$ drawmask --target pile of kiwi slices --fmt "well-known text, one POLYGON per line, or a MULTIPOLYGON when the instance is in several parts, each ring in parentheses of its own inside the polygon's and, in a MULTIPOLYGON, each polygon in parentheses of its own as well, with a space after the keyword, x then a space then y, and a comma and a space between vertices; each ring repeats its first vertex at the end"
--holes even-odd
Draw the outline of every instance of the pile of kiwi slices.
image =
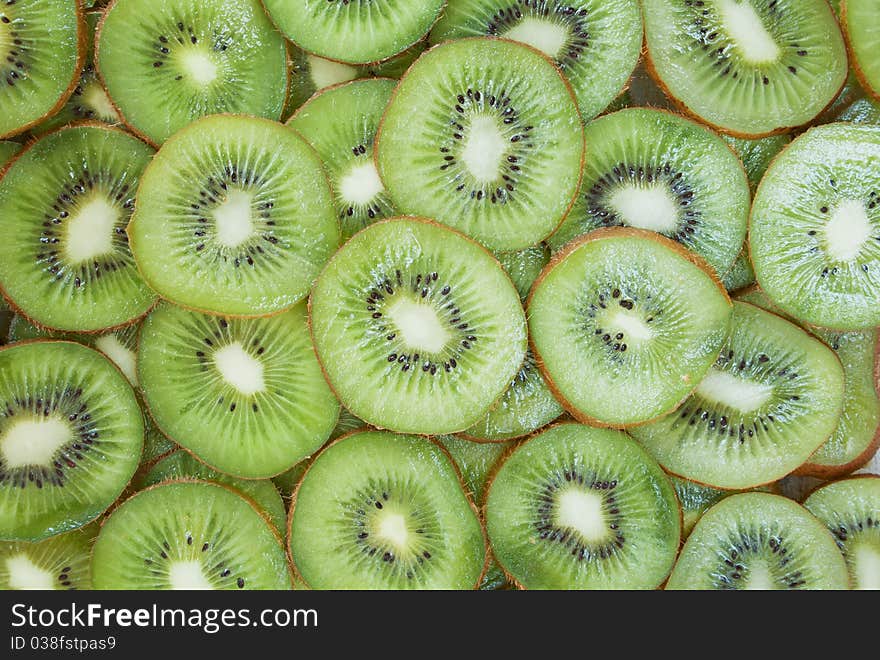
POLYGON ((278 0, 4 0, 0 5, 0 564, 2 589, 880 589, 880 478, 876 459, 880 438, 880 6, 878 0, 348 0, 297 3, 278 0))

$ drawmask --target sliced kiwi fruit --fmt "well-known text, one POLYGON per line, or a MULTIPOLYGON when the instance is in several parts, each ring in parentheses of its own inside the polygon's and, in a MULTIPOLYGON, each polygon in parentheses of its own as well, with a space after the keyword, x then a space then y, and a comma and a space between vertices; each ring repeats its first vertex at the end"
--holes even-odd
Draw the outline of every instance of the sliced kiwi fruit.
POLYGON ((4 172, 3 171, 14 158, 22 149, 22 145, 17 142, 11 141, 0 141, 0 173, 4 172))
POLYGON ((394 209, 377 171, 373 157, 373 145, 380 121, 397 81, 385 78, 356 81, 331 88, 316 95, 298 110, 287 124, 294 129, 313 146, 326 166, 334 193, 335 208, 342 227, 342 237, 345 241, 362 228, 377 220, 395 215, 394 209))
POLYGON ((522 300, 526 300, 533 284, 549 261, 551 256, 548 246, 542 243, 519 251, 505 252, 498 252, 494 254, 512 280, 522 300))
POLYGON ((780 152, 791 142, 792 138, 790 134, 781 134, 755 139, 738 138, 722 134, 723 139, 733 148, 742 161, 745 168, 752 194, 754 193, 771 163, 780 152))
POLYGON ((771 300, 785 312, 808 324, 843 330, 857 330, 880 325, 880 126, 858 125, 840 123, 813 128, 796 139, 771 165, 758 188, 752 209, 749 237, 750 251, 758 283, 771 300))
POLYGON ((875 100, 863 97, 855 101, 843 110, 835 117, 836 121, 860 124, 880 125, 880 101, 875 100))
POLYGON ((0 540, 37 541, 85 525, 106 510, 120 494, 133 476, 141 457, 144 431, 143 418, 133 390, 122 374, 100 353, 75 343, 48 341, 35 341, 0 348, 0 540))
POLYGON ((845 0, 841 5, 841 24, 845 33, 853 67, 863 88, 880 102, 880 60, 877 55, 880 50, 880 27, 878 27, 878 15, 880 15, 880 2, 876 0, 845 0))
POLYGON ((0 138, 18 134, 37 124, 60 109, 73 92, 83 65, 86 42, 86 27, 78 0, 15 0, 4 2, 0 14, 0 80, 4 83, 0 89, 0 138))
POLYGON ((146 281, 162 296, 180 305, 214 313, 241 316, 261 316, 288 309, 306 296, 315 276, 340 243, 339 224, 334 212, 331 192, 320 159, 311 147, 292 130, 268 120, 252 117, 216 115, 193 122, 165 144, 147 169, 138 192, 137 207, 128 230, 135 258, 146 281))
POLYGON ((676 243, 653 232, 628 228, 599 229, 576 240, 554 257, 534 286, 528 304, 529 329, 534 355, 557 398, 578 421, 621 427, 648 422, 671 411, 697 386, 716 358, 727 336, 732 306, 721 284, 710 273, 710 266, 676 243))
POLYGON ((171 480, 182 480, 193 479, 214 482, 228 486, 244 495, 259 507, 279 534, 283 534, 286 527, 286 511, 281 496, 270 480, 253 480, 237 479, 213 470, 184 451, 177 451, 158 461, 144 477, 143 487, 147 487, 171 480))
POLYGON ((837 95, 846 80, 848 67, 845 46, 837 21, 826 0, 643 0, 648 68, 668 93, 681 105, 707 123, 739 137, 760 137, 805 124, 815 118, 837 95))
POLYGON ((585 131, 588 148, 579 200, 563 224, 547 241, 555 251, 573 239, 601 227, 628 226, 660 233, 700 255, 720 274, 727 272, 734 263, 746 237, 750 201, 748 183, 742 164, 732 150, 712 131, 692 121, 662 110, 631 108, 607 115, 589 124, 585 131))
POLYGON ((313 288, 310 305, 312 335, 324 372, 342 404, 353 414, 373 426, 401 432, 433 435, 459 432, 475 424, 510 385, 523 362, 527 343, 525 318, 517 291, 496 259, 473 240, 426 219, 395 218, 370 225, 347 242, 330 261, 313 288))
POLYGON ((98 531, 97 523, 86 526, 33 543, 23 542, 0 542, 0 590, 87 590, 92 588, 91 575, 91 548, 98 531))
POLYGON ((748 254, 747 243, 743 250, 737 258, 730 270, 726 273, 722 279, 722 283, 727 291, 732 293, 749 287, 755 285, 755 275, 751 260, 748 254))
POLYGON ((472 504, 463 491, 456 468, 445 452, 429 439, 374 431, 346 435, 325 449, 314 460, 297 488, 290 520, 289 543, 295 567, 309 587, 320 589, 473 589, 479 584, 486 561, 486 547, 483 531, 472 504))
POLYGON ((697 522, 708 509, 719 501, 732 494, 732 492, 714 488, 693 482, 673 475, 670 479, 673 486, 682 511, 682 538, 687 539, 697 522))
POLYGON ((722 489, 747 489, 780 479, 805 463, 816 449, 832 435, 839 421, 844 401, 844 371, 836 355, 824 344, 788 321, 747 303, 735 301, 731 332, 714 365, 692 395, 673 413, 658 421, 632 430, 633 434, 668 471, 693 481, 722 489))
POLYGON ((288 470, 272 478, 273 483, 285 500, 290 500, 298 484, 308 468, 311 461, 307 459, 300 462, 288 470))
POLYGON ((290 81, 285 113, 285 121, 318 91, 363 77, 360 67, 322 58, 306 52, 295 46, 291 46, 288 66, 290 81))
POLYGON ((273 28, 258 0, 178 0, 172 3, 149 0, 116 0, 106 11, 98 32, 96 62, 107 91, 126 122, 132 129, 156 145, 163 143, 168 137, 199 117, 217 113, 241 113, 279 120, 287 97, 287 60, 285 40, 273 28))
POLYGON ((567 423, 554 426, 519 445, 501 465, 490 484, 485 509, 487 530, 494 555, 519 586, 529 589, 653 589, 662 583, 673 566, 680 539, 680 512, 673 488, 658 464, 643 449, 623 432, 567 423))
POLYGON ((826 525, 844 556, 854 589, 880 589, 880 476, 866 476, 833 482, 814 491, 803 503, 810 512, 826 525))
POLYGON ((146 144, 119 130, 94 124, 62 129, 35 142, 14 161, 0 181, 0 228, 5 238, 0 247, 0 289, 18 311, 40 326, 61 330, 91 332, 131 323, 146 313, 157 299, 138 274, 124 231, 132 212, 139 180, 154 151, 146 144))
POLYGON ((144 447, 141 462, 141 466, 149 466, 159 459, 179 449, 179 446, 168 438, 158 430, 152 422, 148 414, 145 414, 145 426, 144 447))
POLYGON ((577 194, 584 151, 583 133, 577 106, 567 82, 551 61, 537 51, 521 43, 491 38, 466 38, 440 44, 423 54, 402 78, 383 117, 377 141, 376 157, 380 175, 399 211, 429 217, 467 233, 494 251, 520 250, 542 241, 562 222, 577 194))
POLYGON ((642 21, 638 0, 611 2, 600 0, 451 0, 429 37, 432 42, 476 36, 496 36, 523 42, 539 50, 552 59, 571 83, 584 119, 588 121, 605 109, 624 88, 639 59, 642 46, 642 21))
POLYGON ((831 535, 818 520, 800 505, 784 497, 765 493, 745 493, 730 496, 720 501, 702 516, 684 546, 666 586, 667 590, 791 590, 824 589, 840 590, 850 588, 846 564, 831 535))
POLYGON ((266 478, 284 472, 324 444, 337 422, 339 406, 323 377, 310 342, 305 302, 280 315, 262 319, 237 319, 207 315, 163 303, 146 318, 141 331, 138 370, 143 394, 153 420, 164 433, 216 470, 245 478, 266 478))
POLYGON ((160 484, 137 493, 118 507, 103 523, 92 554, 93 585, 97 589, 165 590, 169 589, 286 590, 291 588, 291 577, 287 557, 278 534, 260 511, 249 501, 227 487, 206 481, 185 481, 160 484))
POLYGON ((355 64, 366 64, 388 59, 412 46, 427 34, 444 6, 444 0, 372 0, 368 2, 341 0, 317 3, 293 2, 286 0, 262 0, 267 12, 283 34, 303 50, 325 58, 355 64))

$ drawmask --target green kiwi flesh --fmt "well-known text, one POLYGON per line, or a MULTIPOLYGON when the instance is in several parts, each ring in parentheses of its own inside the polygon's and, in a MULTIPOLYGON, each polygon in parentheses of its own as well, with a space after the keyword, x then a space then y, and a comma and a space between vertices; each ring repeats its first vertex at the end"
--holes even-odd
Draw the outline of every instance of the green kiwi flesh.
POLYGON ((253 479, 266 478, 284 472, 319 448, 328 439, 337 421, 339 406, 323 377, 309 338, 306 305, 302 303, 280 315, 257 319, 238 319, 206 315, 163 303, 146 318, 141 331, 138 370, 144 397, 153 420, 164 433, 213 468, 231 475, 253 479))
POLYGON ((684 546, 666 586, 667 590, 731 590, 736 589, 767 590, 826 589, 841 590, 850 587, 846 564, 831 535, 817 519, 801 506, 789 499, 767 493, 746 493, 733 495, 722 500, 702 516, 684 546))
POLYGON ((696 387, 712 365, 727 336, 732 306, 722 286, 694 258, 676 243, 651 232, 627 228, 600 229, 573 242, 551 262, 533 288, 528 306, 530 335, 535 356, 555 395, 577 420, 620 427, 646 422, 672 411, 696 387))
POLYGON ((742 137, 758 137, 805 124, 817 116, 838 94, 847 77, 847 59, 844 42, 836 18, 825 0, 644 0, 643 4, 649 65, 665 89, 681 104, 708 123, 742 137))
POLYGON ((97 352, 75 343, 47 341, 38 341, 4 347, 0 352, 0 540, 37 541, 79 527, 93 520, 112 504, 132 478, 141 458, 144 430, 142 414, 131 386, 110 361, 97 352))
POLYGON ((0 287, 16 308, 38 325, 60 330, 92 332, 129 323, 144 315, 155 302, 156 296, 139 276, 125 233, 141 174, 154 153, 150 147, 120 130, 97 126, 79 126, 59 130, 35 142, 14 161, 0 181, 0 229, 6 237, 0 246, 0 287))
POLYGON ((520 250, 540 242, 558 227, 576 196, 584 151, 582 126, 577 106, 566 81, 550 61, 528 46, 505 40, 485 38, 467 38, 444 43, 425 52, 402 78, 383 117, 376 148, 377 169, 400 213, 429 217, 464 232, 494 251, 520 250))
POLYGON ((99 29, 96 62, 108 93, 130 127, 156 144, 160 144, 179 129, 202 116, 218 113, 238 113, 280 119, 287 95, 286 45, 282 36, 275 31, 258 0, 178 0, 171 2, 148 0, 118 0, 109 7, 99 29))
POLYGON ((479 36, 496 36, 523 42, 539 50, 552 59, 571 83, 585 121, 589 121, 607 107, 623 89, 638 61, 642 46, 642 21, 638 0, 621 0, 613 3, 600 0, 450 0, 440 19, 432 30, 429 39, 434 43, 457 38, 479 36))
POLYGON ((730 270, 726 273, 722 279, 722 283, 727 291, 732 293, 749 287, 755 284, 755 276, 746 245, 743 250, 737 258, 730 270))
POLYGON ((876 0, 846 0, 842 5, 842 23, 847 39, 855 70, 864 89, 871 93, 876 99, 880 100, 880 60, 877 55, 880 50, 880 29, 877 18, 880 13, 880 2, 876 0))
POLYGON ((318 589, 473 589, 478 585, 486 562, 486 547, 480 522, 463 490, 456 469, 444 451, 429 439, 381 432, 360 432, 341 438, 316 457, 297 488, 290 520, 289 544, 296 568, 309 586, 318 589))
POLYGON ((139 492, 119 506, 103 523, 93 550, 92 567, 94 588, 101 590, 136 589, 140 590, 195 589, 260 589, 287 590, 291 588, 289 564, 280 538, 262 514, 247 500, 224 486, 203 481, 165 483, 139 492))
POLYGON ((311 99, 297 111, 288 124, 313 146, 326 166, 334 193, 335 208, 342 227, 342 239, 346 240, 359 230, 377 220, 395 215, 393 206, 379 177, 373 157, 373 145, 381 118, 396 84, 395 80, 382 78, 356 81, 323 91, 311 99))
POLYGON ((880 479, 876 475, 838 481, 824 486, 812 493, 804 502, 804 506, 827 526, 845 558, 854 589, 880 589, 880 479))
POLYGON ((400 432, 434 435, 459 432, 475 424, 510 385, 524 360, 527 340, 525 318, 517 291, 498 262, 477 243, 441 225, 417 218, 395 218, 371 225, 351 238, 333 257, 314 286, 310 304, 312 337, 327 379, 341 402, 349 411, 371 425, 400 432))
POLYGON ((128 229, 135 258, 146 281, 165 298, 180 305, 219 314, 258 316, 283 311, 304 298, 319 270, 339 245, 340 235, 329 186, 320 160, 312 148, 292 130, 276 123, 254 117, 215 115, 191 123, 163 146, 145 172, 138 194, 136 211, 128 229))
POLYGON ((641 447, 621 432, 568 423, 556 425, 519 445, 500 466, 491 483, 486 498, 486 524, 494 556, 519 585, 527 589, 654 589, 663 582, 673 565, 680 540, 680 514, 673 487, 659 466, 641 447))
POLYGON ((585 130, 588 148, 581 191, 577 203, 562 225, 547 241, 555 251, 574 238, 601 227, 626 226, 657 232, 680 243, 701 256, 720 274, 727 272, 734 263, 746 237, 750 202, 747 178, 739 159, 717 134, 694 122, 666 111, 632 107, 604 116, 590 123, 585 130))
POLYGON ((22 542, 0 542, 0 590, 91 590, 91 545, 98 531, 96 523, 34 543, 22 542))
POLYGON ((693 393, 675 412, 658 421, 632 430, 633 434, 668 471, 693 481, 721 489, 742 490, 775 481, 797 469, 833 434, 841 415, 844 399, 844 371, 836 355, 824 344, 788 321, 747 303, 735 302, 730 336, 712 368, 693 393))

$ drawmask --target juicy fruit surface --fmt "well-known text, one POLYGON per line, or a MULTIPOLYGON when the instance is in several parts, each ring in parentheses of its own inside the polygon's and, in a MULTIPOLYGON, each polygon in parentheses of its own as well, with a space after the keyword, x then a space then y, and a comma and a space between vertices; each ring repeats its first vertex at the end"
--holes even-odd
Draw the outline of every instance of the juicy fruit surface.
POLYGON ((585 131, 588 148, 581 190, 576 204, 562 226, 547 240, 554 250, 575 238, 601 227, 628 226, 660 233, 701 256, 721 275, 728 271, 739 253, 746 236, 750 200, 747 180, 740 161, 718 136, 696 123, 665 111, 631 108, 607 115, 589 124, 585 131))
POLYGON ((328 2, 290 2, 286 0, 264 0, 265 8, 279 29, 292 41, 307 51, 332 60, 354 63, 372 63, 387 59, 406 49, 426 35, 443 7, 443 0, 335 0, 328 2))
POLYGON ((0 81, 0 137, 19 133, 49 114, 64 101, 72 90, 81 64, 81 43, 83 27, 77 0, 19 0, 5 3, 0 12, 0 81))
POLYGON ((445 43, 424 53, 402 79, 383 118, 377 144, 377 161, 380 174, 400 213, 426 216, 466 233, 493 250, 520 250, 546 238, 562 221, 577 192, 584 149, 582 124, 575 101, 561 74, 542 55, 521 44, 495 39, 464 39, 445 43))
POLYGON ((729 132, 746 136, 765 135, 809 122, 832 101, 844 83, 847 72, 845 45, 834 15, 825 0, 711 0, 702 1, 646 0, 643 4, 648 55, 657 76, 673 97, 702 119, 729 132))
POLYGON ((257 0, 117 0, 108 11, 99 31, 97 64, 111 97, 129 124, 154 143, 161 144, 173 133, 200 117, 216 113, 243 113, 279 119, 286 99, 287 72, 284 40, 273 28, 257 0))
POLYGON ((159 485, 138 493, 120 506, 107 518, 95 543, 92 559, 93 582, 96 589, 185 590, 208 589, 291 589, 291 580, 287 559, 280 539, 264 518, 251 504, 229 489, 216 484, 196 481, 159 485))
POLYGON ((59 130, 37 141, 12 164, 0 182, 0 230, 6 238, 0 244, 0 286, 17 307, 33 321, 59 330, 92 331, 128 323, 146 313, 157 299, 138 274, 125 233, 142 173, 154 151, 137 139, 118 130, 93 126, 82 126, 59 130))
POLYGON ((723 489, 743 489, 772 482, 795 470, 833 433, 843 407, 844 375, 841 363, 828 347, 791 323, 747 303, 735 302, 730 336, 714 365, 689 398, 673 413, 654 423, 632 430, 633 434, 667 470, 690 480, 723 489))
POLYGON ((528 307, 531 338, 540 367, 565 407, 576 417, 619 427, 644 422, 669 412, 694 389, 711 366, 727 336, 731 309, 729 300, 716 280, 674 248, 675 243, 656 241, 651 233, 629 229, 615 229, 599 231, 573 244, 547 267, 532 292, 528 307))
POLYGON ((858 589, 880 589, 880 478, 874 476, 861 478, 848 479, 829 484, 812 493, 804 503, 805 507, 825 524, 845 557, 853 588, 858 589))
POLYGON ((671 590, 685 589, 716 590, 749 589, 761 590, 778 589, 848 589, 849 581, 845 563, 830 534, 816 518, 795 502, 775 495, 760 493, 745 493, 725 498, 703 515, 683 547, 666 587, 671 590))
POLYGON ((284 313, 264 319, 229 319, 189 311, 167 304, 160 305, 145 321, 141 334, 138 371, 147 405, 156 424, 174 440, 219 471, 247 478, 266 478, 285 471, 325 443, 337 421, 339 406, 323 377, 309 339, 305 303, 284 313))
POLYGON ((96 524, 88 526, 55 536, 36 543, 18 542, 0 542, 0 590, 76 590, 91 589, 91 547, 98 530, 96 524))
POLYGON ((316 350, 328 380, 342 403, 356 416, 375 426, 402 432, 437 434, 458 432, 477 422, 510 384, 523 361, 526 348, 525 318, 516 290, 496 260, 476 243, 442 226, 419 219, 403 218, 376 223, 356 235, 334 256, 314 286, 311 301, 311 328, 316 350))
POLYGON ((83 525, 100 515, 119 495, 132 477, 140 459, 143 442, 143 419, 133 391, 124 377, 106 358, 88 348, 68 342, 35 342, 7 347, 0 351, 0 441, 0 540, 37 541, 83 525))
POLYGON ((876 98, 880 99, 880 62, 877 58, 877 54, 880 50, 880 26, 876 17, 880 14, 880 2, 876 0, 846 0, 843 25, 846 31, 854 62, 854 66, 865 89, 871 92, 876 98))
POLYGON ((364 432, 345 437, 317 456, 296 492, 290 527, 290 548, 297 570, 313 589, 475 589, 484 568, 486 548, 480 523, 461 486, 455 467, 442 450, 429 439, 379 432, 364 432))
POLYGON ((504 462, 491 483, 487 497, 486 520, 492 551, 505 570, 526 589, 652 589, 660 585, 673 565, 680 538, 679 510, 673 489, 660 467, 633 441, 620 431, 596 429, 576 424, 561 424, 541 433, 518 447, 504 462))
POLYGON ((292 130, 265 120, 241 116, 217 116, 201 119, 181 131, 160 150, 145 173, 138 193, 137 208, 128 230, 136 260, 145 280, 164 297, 178 304, 215 313, 257 316, 287 309, 306 296, 314 277, 339 244, 339 224, 334 215, 330 190, 320 160, 309 145, 292 130))
POLYGON ((585 120, 593 118, 606 108, 624 87, 638 60, 642 45, 642 26, 640 9, 637 0, 620 0, 613 2, 598 0, 450 0, 429 38, 434 44, 449 39, 477 36, 496 36, 523 42, 539 50, 552 59, 570 82, 585 120))
POLYGON ((855 330, 880 325, 880 127, 851 125, 842 123, 814 128, 794 141, 777 159, 767 172, 755 197, 750 226, 750 249, 758 282, 766 294, 785 312, 808 324, 844 330, 855 330))

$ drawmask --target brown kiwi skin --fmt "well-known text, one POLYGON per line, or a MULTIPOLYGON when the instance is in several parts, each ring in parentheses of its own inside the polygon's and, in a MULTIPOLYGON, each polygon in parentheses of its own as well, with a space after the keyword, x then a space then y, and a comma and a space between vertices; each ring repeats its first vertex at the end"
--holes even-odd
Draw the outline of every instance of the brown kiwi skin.
MULTIPOLYGON (((496 462, 489 474, 485 488, 485 497, 480 513, 480 519, 485 527, 486 514, 490 490, 500 470, 514 452, 531 440, 549 430, 564 426, 582 426, 583 424, 577 421, 564 421, 552 423, 531 434, 526 438, 521 438, 505 450, 496 462)), ((526 591, 526 587, 516 579, 496 556, 495 560, 507 579, 517 590, 526 591)), ((684 541, 680 539, 679 548, 676 552, 676 557, 671 563, 667 574, 655 590, 663 589, 674 566, 684 541)), ((683 510, 676 496, 676 501, 679 518, 679 528, 683 529, 683 510)), ((665 477, 669 480, 669 473, 660 465, 665 477)), ((492 549, 490 544, 489 549, 491 554, 492 549)), ((626 434, 631 440, 636 441, 626 434)), ((613 428, 611 427, 598 427, 602 428, 613 428)))
MULTIPOLYGON (((447 230, 472 243, 477 246, 490 257, 497 265, 515 291, 516 287, 509 275, 492 252, 474 239, 453 228, 424 217, 414 216, 395 216, 377 221, 363 228, 354 234, 346 243, 350 242, 354 237, 377 225, 403 221, 410 221, 428 225, 447 230)), ((338 393, 330 380, 323 363, 317 351, 312 320, 312 295, 308 296, 308 325, 313 349, 326 382, 341 405, 348 409, 348 407, 338 393)), ((364 420, 365 425, 373 429, 405 435, 416 435, 431 438, 432 434, 404 433, 376 425, 364 420)), ((321 271, 316 280, 321 278, 328 269, 330 265, 337 257, 344 246, 341 246, 330 258, 321 271)), ((491 405, 495 405, 506 392, 506 388, 491 405)), ((470 428, 471 424, 466 427, 448 434, 456 434, 470 428)))
MULTIPOLYGON (((119 0, 113 0, 104 7, 96 7, 101 16, 96 28, 94 38, 94 68, 100 83, 107 94, 108 101, 116 112, 125 128, 134 135, 157 150, 172 137, 162 143, 157 143, 139 130, 131 123, 111 95, 99 63, 100 45, 104 26, 108 15, 115 7, 119 0)), ((285 100, 276 123, 280 120, 287 106, 287 102, 291 81, 291 77, 289 64, 291 60, 289 40, 284 39, 285 63, 285 100)), ((211 113, 229 116, 234 113, 211 113)), ((261 7, 266 11, 261 0, 261 7)), ((70 93, 75 89, 75 84, 70 93)))
POLYGON ((88 27, 81 1, 76 0, 77 28, 77 57, 74 70, 74 75, 69 85, 49 111, 38 118, 7 133, 0 135, 0 139, 5 139, 19 135, 38 125, 50 117, 58 113, 66 104, 79 84, 83 68, 84 68, 87 55, 87 33, 88 27))
MULTIPOLYGON (((53 332, 68 332, 90 336, 96 336, 111 333, 139 323, 157 306, 160 301, 158 294, 154 294, 154 301, 144 313, 126 322, 105 328, 90 330, 71 330, 54 328, 36 321, 20 308, 0 283, 0 298, 4 299, 12 311, 22 317, 29 323, 42 331, 53 332)), ((57 128, 42 135, 38 138, 30 138, 20 151, 6 165, 0 172, 0 182, 2 180, 13 164, 40 141, 49 136, 64 130, 77 128, 88 127, 117 132, 128 136, 132 135, 116 126, 112 126, 95 120, 84 120, 73 122, 57 128)))
MULTIPOLYGON (((801 125, 779 127, 769 132, 751 133, 738 131, 717 125, 699 116, 675 96, 671 92, 659 74, 656 68, 647 45, 647 30, 645 30, 643 53, 645 66, 647 72, 661 90, 670 100, 674 104, 685 113, 701 123, 708 125, 714 130, 723 134, 738 138, 749 139, 755 139, 777 135, 790 132, 801 125)), ((839 88, 834 94, 828 104, 817 113, 817 117, 823 114, 834 102, 846 84, 846 75, 839 88)), ((643 24, 645 24, 645 9, 642 5, 642 14, 643 24)), ((833 12, 829 7, 829 11, 833 12)))
MULTIPOLYGON (((427 436, 414 436, 427 440, 440 449, 453 468, 463 493, 471 509, 475 514, 480 525, 484 547, 484 560, 481 572, 472 590, 478 590, 488 570, 492 556, 482 512, 475 504, 472 495, 466 487, 458 466, 446 448, 433 437, 427 436)), ((313 589, 303 577, 296 565, 291 545, 292 533, 292 524, 301 485, 317 459, 332 446, 354 435, 376 431, 376 429, 368 427, 351 431, 327 444, 318 451, 300 479, 291 495, 288 509, 287 528, 287 547, 293 572, 307 588, 313 589)), ((385 432, 380 428, 378 432, 385 432)), ((412 434, 397 434, 401 435, 414 435, 412 434)), ((387 431, 391 433, 397 432, 387 431)))
MULTIPOLYGON (((168 479, 138 491, 127 497, 121 497, 102 515, 106 516, 100 522, 99 534, 109 517, 122 505, 142 494, 163 486, 175 483, 188 483, 215 486, 234 494, 244 500, 260 517, 266 525, 280 546, 285 549, 285 556, 288 566, 288 581, 292 591, 293 585, 292 562, 286 549, 287 545, 271 522, 268 516, 255 501, 241 492, 229 486, 215 482, 191 478, 181 478, 179 479, 168 479)), ((93 549, 90 559, 90 564, 93 559, 93 549)))
MULTIPOLYGON (((714 269, 701 257, 683 247, 681 244, 655 232, 629 227, 611 227, 597 229, 569 242, 566 246, 554 255, 533 284, 527 299, 526 308, 528 317, 533 297, 537 288, 554 268, 571 253, 585 244, 598 240, 629 237, 647 239, 663 245, 699 268, 710 278, 726 299, 730 307, 732 304, 731 299, 714 269)), ((529 341, 532 352, 539 369, 554 396, 575 420, 594 427, 624 429, 647 425, 665 417, 679 408, 695 390, 700 382, 695 382, 689 392, 669 410, 649 420, 621 425, 604 422, 579 411, 559 390, 549 373, 530 333, 529 341)))
MULTIPOLYGON (((454 42, 475 41, 497 41, 509 43, 526 48, 543 59, 552 66, 563 83, 583 127, 584 121, 573 88, 567 78, 561 71, 554 61, 541 51, 523 42, 497 37, 467 37, 459 39, 446 40, 428 48, 415 60, 401 77, 398 84, 393 91, 379 124, 373 144, 373 155, 374 165, 381 178, 381 171, 378 160, 378 147, 383 131, 388 109, 397 97, 401 84, 407 79, 413 68, 425 54, 437 48, 454 42)), ((587 151, 585 131, 581 129, 581 156, 576 191, 556 226, 545 236, 536 242, 536 244, 546 240, 560 228, 567 218, 578 199, 582 183, 587 151)))
POLYGON ((875 101, 880 102, 880 90, 876 89, 870 84, 855 55, 847 25, 847 17, 849 0, 842 0, 840 4, 840 16, 839 21, 843 35, 845 40, 850 64, 856 75, 862 89, 870 95, 875 101))
MULTIPOLYGON (((252 319, 269 318, 283 314, 302 302, 309 296, 308 292, 304 297, 282 309, 260 314, 232 314, 203 309, 195 306, 187 305, 168 300, 172 305, 191 311, 200 313, 205 315, 233 319, 252 319)), ((316 150, 295 130, 277 121, 246 114, 219 113, 200 118, 212 117, 243 118, 260 121, 275 127, 282 127, 294 133, 304 142, 306 147, 314 154, 316 159, 322 162, 316 150)), ((135 210, 125 231, 131 248, 136 242, 131 233, 131 224, 137 216, 138 202, 141 195, 141 187, 139 186, 135 199, 135 210)), ((148 287, 155 291, 149 280, 145 277, 132 247, 133 256, 139 274, 148 287)), ((333 189, 325 168, 321 167, 321 172, 332 194, 333 189)), ((155 156, 144 170, 141 179, 155 165, 155 156)), ((164 146, 169 144, 178 137, 173 135, 161 145, 164 146)), ((334 212, 337 228, 341 227, 339 219, 334 212)), ((159 300, 167 300, 157 293, 159 300)))

